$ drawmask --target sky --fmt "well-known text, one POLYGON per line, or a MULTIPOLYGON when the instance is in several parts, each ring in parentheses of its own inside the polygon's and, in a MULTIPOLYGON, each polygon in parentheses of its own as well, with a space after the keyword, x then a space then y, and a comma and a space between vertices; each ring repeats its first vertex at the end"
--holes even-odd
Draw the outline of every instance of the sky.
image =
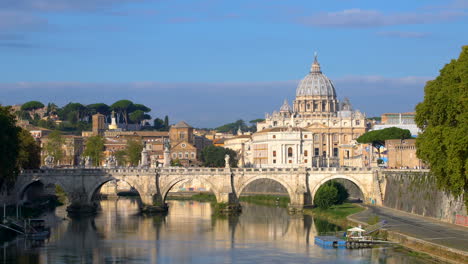
POLYGON ((339 99, 348 97, 355 108, 373 117, 383 113, 413 111, 416 104, 423 100, 425 82, 434 78, 445 64, 458 57, 462 46, 468 44, 468 0, 395 0, 389 1, 327 0, 79 0, 0 0, 0 105, 19 104, 31 100, 38 100, 44 103, 53 102, 61 106, 69 102, 88 104, 102 102, 109 104, 121 99, 129 99, 152 108, 152 117, 169 116, 172 124, 183 119, 195 127, 216 127, 238 119, 251 120, 264 117, 265 113, 278 110, 285 98, 292 104, 298 82, 307 74, 316 51, 324 74, 334 82, 339 99))

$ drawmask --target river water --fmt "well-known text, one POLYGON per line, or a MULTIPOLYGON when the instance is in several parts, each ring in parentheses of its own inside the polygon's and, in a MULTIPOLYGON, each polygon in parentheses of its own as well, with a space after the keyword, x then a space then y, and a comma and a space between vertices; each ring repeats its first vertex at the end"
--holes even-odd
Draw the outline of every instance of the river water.
POLYGON ((64 207, 57 208, 54 214, 47 215, 47 220, 52 226, 51 237, 45 242, 32 242, 19 239, 3 245, 0 255, 0 263, 164 263, 344 263, 428 263, 394 248, 355 249, 325 249, 314 244, 314 237, 318 232, 336 229, 338 227, 322 221, 314 221, 310 216, 296 215, 288 215, 287 209, 249 204, 243 204, 243 213, 236 217, 213 217, 210 203, 187 201, 169 201, 169 213, 164 216, 138 216, 137 203, 132 199, 101 200, 102 211, 95 217, 72 219, 68 218, 64 207))

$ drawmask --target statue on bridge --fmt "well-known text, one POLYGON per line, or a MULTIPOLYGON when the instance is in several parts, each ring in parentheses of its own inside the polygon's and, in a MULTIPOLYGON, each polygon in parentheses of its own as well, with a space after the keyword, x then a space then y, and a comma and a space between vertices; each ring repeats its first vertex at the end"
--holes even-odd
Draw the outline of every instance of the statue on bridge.
POLYGON ((110 156, 106 159, 106 165, 109 169, 110 168, 116 167, 117 164, 115 156, 112 155, 110 156))
POLYGON ((168 138, 164 139, 164 159, 163 166, 165 167, 169 167, 170 165, 171 160, 170 159, 170 142, 168 138))
POLYGON ((54 157, 50 155, 46 156, 46 157, 44 161, 45 166, 48 167, 54 167, 54 157))
POLYGON ((84 162, 85 160, 85 167, 88 168, 92 166, 92 160, 90 156, 86 156, 84 162))
POLYGON ((230 168, 230 162, 229 164, 230 160, 230 157, 227 153, 225 156, 225 168, 230 168))

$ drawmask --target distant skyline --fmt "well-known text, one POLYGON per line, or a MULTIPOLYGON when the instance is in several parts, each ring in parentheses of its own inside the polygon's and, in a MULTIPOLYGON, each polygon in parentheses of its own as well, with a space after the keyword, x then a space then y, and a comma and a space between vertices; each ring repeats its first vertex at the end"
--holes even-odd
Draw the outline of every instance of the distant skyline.
POLYGON ((172 124, 183 119, 195 127, 214 127, 240 119, 250 120, 264 117, 264 113, 278 110, 284 98, 293 101, 297 82, 307 74, 316 50, 324 73, 334 82, 339 98, 349 97, 354 107, 372 117, 385 112, 402 112, 413 111, 416 104, 423 99, 425 81, 435 78, 445 64, 458 57, 462 46, 468 44, 468 0, 376 1, 336 0, 332 1, 284 0, 197 0, 2 0, 0 5, 0 104, 16 104, 34 100, 62 105, 71 101, 86 104, 98 102, 111 103, 120 99, 128 99, 145 104, 153 109, 152 117, 170 116, 172 124))

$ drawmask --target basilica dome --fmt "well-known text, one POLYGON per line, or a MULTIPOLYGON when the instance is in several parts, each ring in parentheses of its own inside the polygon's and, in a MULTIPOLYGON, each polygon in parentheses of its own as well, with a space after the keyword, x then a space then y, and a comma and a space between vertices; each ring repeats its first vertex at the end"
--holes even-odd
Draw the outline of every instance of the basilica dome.
POLYGON ((317 56, 316 55, 309 74, 302 79, 299 84, 296 91, 296 96, 325 96, 329 97, 336 98, 336 92, 333 84, 330 79, 327 78, 321 71, 320 65, 317 60, 317 56))

